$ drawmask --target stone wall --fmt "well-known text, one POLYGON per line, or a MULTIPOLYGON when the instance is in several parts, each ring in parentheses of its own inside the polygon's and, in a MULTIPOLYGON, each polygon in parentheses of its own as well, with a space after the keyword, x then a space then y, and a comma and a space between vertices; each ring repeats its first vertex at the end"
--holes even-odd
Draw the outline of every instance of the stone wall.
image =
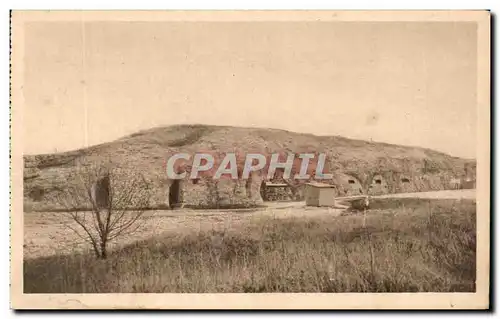
POLYGON ((261 186, 262 191, 261 193, 264 201, 289 201, 294 200, 293 194, 290 188, 291 187, 286 186, 280 187, 282 186, 261 186))
MULTIPOLYGON (((263 201, 260 194, 260 179, 244 180, 239 180, 225 179, 215 180, 211 178, 200 178, 196 180, 184 179, 180 182, 181 202, 181 206, 195 208, 220 208, 243 207, 250 207, 260 205, 263 201)), ((169 181, 166 186, 166 191, 164 195, 167 206, 171 206, 168 202, 169 192, 173 181, 169 181)))
MULTIPOLYGON (((454 187, 451 182, 454 179, 460 179, 463 184, 466 179, 468 184, 461 187, 475 187, 475 167, 473 163, 462 168, 435 167, 425 162, 407 162, 395 159, 386 159, 373 166, 360 162, 345 162, 334 171, 334 179, 329 181, 322 181, 336 186, 336 196, 350 196, 364 194, 376 195, 388 193, 417 192, 450 189, 454 187), (375 181, 380 179, 380 184, 375 181)), ((181 181, 181 194, 183 205, 189 207, 207 208, 240 207, 249 207, 262 204, 261 184, 264 179, 256 173, 250 181, 225 179, 214 181, 211 177, 200 179, 196 182, 187 179, 181 181)), ((24 183, 24 199, 26 210, 43 211, 51 211, 65 209, 53 200, 53 195, 69 185, 74 185, 78 182, 75 178, 76 166, 71 166, 67 157, 50 157, 46 159, 42 156, 25 160, 24 183)), ((150 209, 162 209, 169 208, 169 193, 171 181, 167 180, 166 174, 161 165, 149 167, 146 171, 140 171, 135 163, 121 163, 118 171, 121 179, 126 181, 143 172, 149 186, 148 190, 151 196, 150 209)), ((304 200, 304 184, 309 181, 291 181, 294 185, 295 194, 291 194, 291 188, 277 188, 273 190, 276 194, 269 196, 269 200, 304 200)), ((278 183, 285 182, 278 179, 272 181, 278 183)))

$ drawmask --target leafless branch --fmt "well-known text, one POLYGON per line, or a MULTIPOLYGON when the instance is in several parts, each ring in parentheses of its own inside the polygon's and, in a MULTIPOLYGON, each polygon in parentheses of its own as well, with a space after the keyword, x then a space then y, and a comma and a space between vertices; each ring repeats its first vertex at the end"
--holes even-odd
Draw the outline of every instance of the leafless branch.
POLYGON ((75 175, 70 177, 67 188, 60 191, 55 197, 55 201, 66 210, 74 225, 67 225, 76 235, 91 245, 98 258, 107 258, 107 249, 109 242, 123 236, 128 235, 138 230, 141 225, 141 216, 149 206, 150 198, 150 189, 147 181, 143 176, 126 172, 120 172, 107 166, 89 165, 91 166, 78 166, 75 175))

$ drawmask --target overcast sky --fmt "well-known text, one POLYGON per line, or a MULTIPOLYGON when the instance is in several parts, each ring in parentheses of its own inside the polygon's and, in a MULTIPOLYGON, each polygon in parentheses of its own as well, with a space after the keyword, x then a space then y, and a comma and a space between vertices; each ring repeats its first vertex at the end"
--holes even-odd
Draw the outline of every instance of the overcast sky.
POLYGON ((476 150, 476 27, 475 23, 423 22, 183 22, 30 22, 25 27, 24 136, 24 152, 30 154, 69 150, 113 140, 142 129, 163 125, 189 123, 268 127, 325 135, 341 135, 347 137, 432 148, 457 156, 474 158, 476 150))

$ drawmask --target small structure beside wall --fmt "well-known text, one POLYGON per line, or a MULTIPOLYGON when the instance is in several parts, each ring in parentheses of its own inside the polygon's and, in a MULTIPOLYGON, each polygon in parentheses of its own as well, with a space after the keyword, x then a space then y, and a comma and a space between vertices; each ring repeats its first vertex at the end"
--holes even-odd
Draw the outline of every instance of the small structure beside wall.
POLYGON ((305 193, 306 206, 315 206, 319 207, 322 206, 335 206, 335 201, 336 187, 333 185, 315 182, 311 182, 306 184, 305 193))
POLYGON ((476 187, 476 181, 475 179, 465 178, 462 182, 461 188, 464 189, 475 189, 476 187))

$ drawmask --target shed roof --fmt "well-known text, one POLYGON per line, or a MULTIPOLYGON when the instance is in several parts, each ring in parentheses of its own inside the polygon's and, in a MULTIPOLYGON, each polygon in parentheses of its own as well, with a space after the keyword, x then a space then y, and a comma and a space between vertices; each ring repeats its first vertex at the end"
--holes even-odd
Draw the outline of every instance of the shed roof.
POLYGON ((336 186, 334 185, 324 183, 316 182, 312 182, 305 184, 308 185, 319 188, 336 188, 336 186))

